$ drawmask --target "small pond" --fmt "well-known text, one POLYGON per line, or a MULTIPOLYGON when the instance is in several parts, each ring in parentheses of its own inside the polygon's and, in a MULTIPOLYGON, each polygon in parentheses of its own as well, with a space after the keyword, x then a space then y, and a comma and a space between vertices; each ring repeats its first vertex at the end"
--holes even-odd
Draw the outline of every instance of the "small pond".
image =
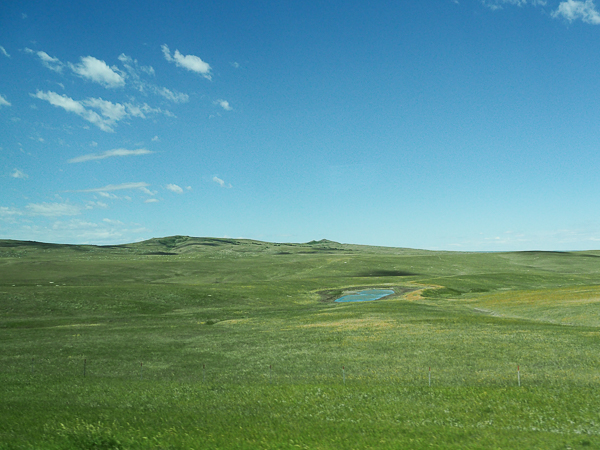
POLYGON ((394 290, 384 289, 368 289, 370 290, 365 290, 343 296, 334 301, 337 302, 360 302, 377 300, 383 297, 394 294, 395 292, 394 290))

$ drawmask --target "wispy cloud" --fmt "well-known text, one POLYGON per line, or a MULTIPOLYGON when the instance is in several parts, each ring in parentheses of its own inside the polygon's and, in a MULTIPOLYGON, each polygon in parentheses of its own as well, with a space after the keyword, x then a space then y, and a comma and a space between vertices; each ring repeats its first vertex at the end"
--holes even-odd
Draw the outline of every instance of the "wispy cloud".
POLYGON ((484 5, 493 10, 502 9, 503 5, 510 5, 517 6, 521 7, 526 5, 537 6, 544 6, 547 4, 546 0, 481 0, 484 5))
POLYGON ((222 187, 227 188, 232 188, 232 185, 230 184, 225 183, 225 181, 221 179, 216 176, 215 176, 212 178, 213 182, 214 182, 218 184, 222 187))
POLYGON ((82 103, 71 98, 65 95, 61 95, 51 91, 45 92, 39 91, 31 96, 48 102, 54 106, 59 107, 69 112, 77 114, 85 120, 97 126, 104 131, 109 132, 114 132, 113 125, 114 127, 115 121, 108 118, 103 117, 94 111, 85 108, 82 103))
POLYGON ((137 107, 133 107, 132 105, 116 103, 104 100, 101 98, 89 98, 81 102, 84 106, 99 110, 101 114, 109 120, 113 124, 123 119, 129 115, 132 115, 140 117, 144 117, 137 107))
POLYGON ((594 2, 591 0, 582 1, 568 0, 560 3, 558 9, 552 13, 552 17, 557 18, 561 17, 571 22, 579 19, 586 23, 596 25, 600 25, 600 13, 596 10, 594 2))
POLYGON ((28 214, 36 216, 56 217, 61 216, 70 216, 77 215, 81 212, 79 207, 68 203, 31 203, 26 206, 26 210, 28 214))
POLYGON ((91 209, 101 208, 105 209, 109 207, 108 206, 106 203, 99 201, 88 201, 86 204, 86 209, 90 210, 91 209))
POLYGON ((98 192, 98 196, 99 195, 102 197, 117 200, 115 199, 119 199, 119 197, 114 194, 109 193, 100 191, 102 192, 98 192))
POLYGON ((103 222, 106 223, 114 225, 124 225, 124 223, 118 220, 111 219, 107 218, 105 218, 104 217, 103 222))
POLYGON ((58 58, 50 56, 46 52, 42 51, 35 51, 29 48, 25 48, 25 52, 30 54, 34 54, 38 56, 42 64, 49 69, 56 72, 61 73, 64 67, 64 65, 58 58))
MULTIPOLYGON (((110 67, 103 61, 91 56, 80 57, 80 62, 76 64, 70 63, 66 63, 72 72, 80 77, 100 84, 108 88, 124 87, 125 83, 125 74, 120 73, 121 71, 115 66, 110 67)), ((57 58, 51 56, 43 51, 35 51, 29 48, 25 48, 26 53, 37 55, 44 66, 51 70, 61 73, 66 65, 57 58)), ((144 70, 153 71, 151 67, 148 69, 144 67, 144 70)))
POLYGON ((141 226, 131 224, 127 225, 117 220, 104 219, 98 223, 74 218, 67 221, 57 221, 52 224, 51 228, 37 228, 27 233, 37 235, 43 240, 64 241, 71 243, 91 243, 98 244, 119 243, 135 241, 140 239, 140 233, 147 234, 149 230, 141 226), (49 237, 44 239, 45 235, 49 237))
POLYGON ((115 131, 112 129, 113 122, 104 118, 94 111, 86 109, 81 102, 73 100, 73 99, 65 95, 61 95, 51 91, 46 92, 38 91, 31 96, 48 102, 54 106, 59 107, 69 112, 75 113, 87 121, 94 124, 104 131, 111 132, 115 131))
POLYGON ((158 203, 159 201, 159 200, 155 198, 151 198, 146 200, 145 199, 144 203, 158 203))
POLYGON ((147 189, 150 185, 144 182, 133 182, 129 183, 124 183, 116 185, 111 184, 98 188, 78 190, 74 192, 94 192, 103 193, 122 190, 141 190, 146 193, 153 195, 153 193, 147 189))
POLYGON ((54 106, 59 107, 69 112, 75 113, 87 121, 97 126, 102 130, 108 132, 114 132, 114 126, 121 120, 131 117, 146 118, 146 114, 157 113, 163 113, 170 115, 169 111, 163 111, 157 108, 152 108, 146 104, 140 105, 136 105, 129 103, 114 103, 106 101, 101 98, 90 98, 80 101, 75 100, 67 96, 50 91, 46 92, 40 91, 35 94, 30 94, 34 97, 48 102, 54 106))
POLYGON ((102 85, 108 88, 115 88, 125 86, 125 80, 123 76, 117 72, 117 68, 113 66, 111 69, 105 62, 91 56, 87 56, 85 57, 81 57, 81 62, 75 65, 69 62, 69 66, 73 72, 82 77, 102 85))
POLYGON ((209 64, 203 61, 200 57, 193 55, 183 55, 177 49, 172 56, 169 48, 165 43, 161 47, 163 53, 166 60, 170 62, 174 62, 177 66, 200 74, 210 80, 212 79, 211 72, 211 68, 209 64))
POLYGON ((0 94, 0 107, 7 106, 11 106, 11 104, 4 96, 0 94))
POLYGON ((189 95, 182 93, 178 92, 174 92, 164 87, 151 86, 155 93, 165 98, 166 99, 175 103, 185 103, 189 101, 189 95))
POLYGON ((0 219, 5 219, 23 215, 23 212, 16 208, 10 207, 0 207, 0 219))
POLYGON ((37 54, 41 60, 43 65, 51 70, 61 73, 64 66, 57 57, 52 57, 43 51, 39 51, 37 54))
POLYGON ((70 163, 78 163, 90 161, 95 160, 100 160, 112 157, 135 156, 144 155, 153 153, 152 151, 145 149, 140 149, 130 150, 121 148, 119 149, 108 150, 101 153, 94 153, 88 154, 73 158, 67 161, 70 163))
POLYGON ((175 184, 167 184, 166 187, 166 189, 172 192, 179 194, 183 194, 184 192, 184 190, 179 186, 175 184))
POLYGON ((189 96, 186 94, 171 90, 165 87, 161 87, 142 78, 142 75, 154 76, 156 71, 150 66, 140 66, 138 61, 127 55, 121 54, 118 58, 124 66, 129 78, 129 83, 137 90, 145 94, 152 93, 161 96, 166 99, 175 103, 184 103, 189 101, 189 96))
POLYGON ((10 175, 12 178, 23 179, 27 179, 28 177, 29 176, 20 170, 15 168, 11 173, 10 175))
POLYGON ((233 109, 230 105, 228 101, 220 99, 214 102, 214 104, 217 104, 227 111, 231 111, 233 109))
POLYGON ((11 57, 9 53, 7 52, 3 46, 0 46, 0 53, 1 53, 5 56, 9 58, 11 57))
POLYGON ((118 58, 125 67, 129 75, 135 78, 139 78, 139 72, 142 72, 148 75, 153 76, 155 75, 155 69, 151 66, 143 66, 139 65, 138 61, 129 56, 122 53, 118 58))
POLYGON ((74 217, 61 220, 57 218, 47 225, 40 223, 32 224, 30 219, 23 219, 18 216, 7 216, 2 213, 4 208, 0 207, 0 220, 10 223, 19 224, 19 219, 23 220, 21 226, 13 229, 13 235, 24 235, 28 239, 46 242, 61 242, 73 244, 115 244, 138 241, 150 237, 152 232, 139 224, 125 224, 117 220, 104 220, 95 222, 74 217))

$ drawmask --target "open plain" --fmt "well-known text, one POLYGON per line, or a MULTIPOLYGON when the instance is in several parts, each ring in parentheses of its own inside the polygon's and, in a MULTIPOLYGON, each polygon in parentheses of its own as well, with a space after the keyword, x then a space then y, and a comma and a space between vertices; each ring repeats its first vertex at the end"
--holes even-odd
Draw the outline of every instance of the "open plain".
POLYGON ((600 448, 600 252, 546 252, 462 253, 348 245, 324 240, 301 244, 282 244, 236 239, 193 238, 178 236, 119 246, 72 246, 0 240, 0 449, 123 449, 446 448, 600 448), (397 294, 374 302, 334 303, 342 293, 363 288, 393 289, 397 294))

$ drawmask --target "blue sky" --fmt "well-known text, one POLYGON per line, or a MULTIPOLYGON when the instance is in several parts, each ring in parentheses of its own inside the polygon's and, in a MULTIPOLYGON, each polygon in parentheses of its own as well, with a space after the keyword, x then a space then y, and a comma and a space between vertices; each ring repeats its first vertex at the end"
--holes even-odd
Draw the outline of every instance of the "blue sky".
POLYGON ((347 243, 450 250, 571 250, 600 248, 600 69, 600 6, 593 1, 559 0, 303 1, 160 2, 156 1, 35 1, 0 3, 0 238, 66 243, 115 244, 177 234, 197 236, 240 237, 279 242, 303 242, 324 238, 347 243))

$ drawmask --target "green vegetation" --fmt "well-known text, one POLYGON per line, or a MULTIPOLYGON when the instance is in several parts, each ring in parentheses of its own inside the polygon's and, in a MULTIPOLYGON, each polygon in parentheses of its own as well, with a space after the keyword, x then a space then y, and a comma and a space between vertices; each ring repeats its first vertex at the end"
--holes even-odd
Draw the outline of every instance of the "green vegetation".
POLYGON ((599 448, 600 440, 600 252, 571 252, 457 253, 349 245, 317 240, 306 244, 277 244, 246 240, 174 237, 109 247, 57 245, 0 240, 0 449, 319 448, 599 448), (345 291, 365 287, 392 287, 398 294, 375 302, 337 304, 332 301, 345 291))

